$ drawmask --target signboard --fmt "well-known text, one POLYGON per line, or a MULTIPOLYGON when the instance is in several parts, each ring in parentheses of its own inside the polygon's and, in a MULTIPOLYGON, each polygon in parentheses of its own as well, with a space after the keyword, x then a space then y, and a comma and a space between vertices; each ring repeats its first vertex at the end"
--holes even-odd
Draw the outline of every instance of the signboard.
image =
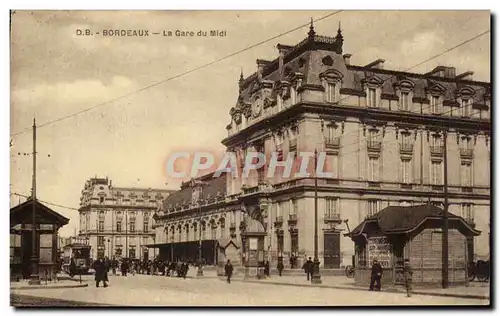
POLYGON ((40 262, 43 263, 52 263, 52 249, 50 248, 40 248, 40 262))
POLYGON ((53 235, 51 234, 41 234, 40 237, 40 247, 46 247, 51 248, 52 246, 52 241, 53 235))
POLYGON ((383 268, 391 268, 392 249, 392 245, 387 237, 369 237, 367 246, 368 260, 368 266, 371 266, 373 264, 373 260, 377 260, 383 268))
POLYGON ((249 250, 258 250, 258 240, 255 238, 250 238, 249 241, 249 250))

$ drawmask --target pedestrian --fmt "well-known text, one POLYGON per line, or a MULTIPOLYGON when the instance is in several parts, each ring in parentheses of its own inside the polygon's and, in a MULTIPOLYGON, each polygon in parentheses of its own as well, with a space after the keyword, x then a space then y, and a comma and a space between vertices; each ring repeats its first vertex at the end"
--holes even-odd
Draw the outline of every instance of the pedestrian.
POLYGON ((282 276, 282 272, 284 268, 283 261, 282 263, 282 258, 279 258, 278 260, 277 269, 279 273, 279 276, 282 276))
POLYGON ((309 281, 311 277, 312 280, 312 275, 313 263, 311 259, 311 257, 309 257, 307 261, 304 263, 302 269, 303 267, 305 274, 306 272, 307 277, 307 281, 309 281))
POLYGON ((226 264, 225 267, 225 274, 227 278, 227 283, 231 284, 231 279, 233 271, 233 267, 229 259, 228 259, 226 264))
POLYGON ((121 270, 122 276, 127 276, 128 268, 129 270, 129 265, 126 259, 125 258, 122 262, 121 266, 121 270))
POLYGON ((411 297, 412 287, 412 278, 413 272, 412 268, 410 264, 410 260, 409 259, 405 259, 404 262, 403 273, 404 275, 405 285, 407 293, 407 297, 411 297))
POLYGON ((98 288, 101 281, 103 282, 103 286, 106 288, 108 286, 106 282, 108 281, 107 270, 106 264, 102 258, 99 258, 98 260, 94 262, 95 278, 96 283, 96 287, 98 288))
POLYGON ((114 256, 111 262, 112 273, 114 277, 115 275, 116 277, 116 270, 118 266, 118 262, 114 256))
POLYGON ((381 266, 375 258, 373 261, 371 273, 370 288, 368 290, 373 291, 375 287, 376 292, 381 290, 381 280, 383 272, 383 270, 381 266))
POLYGON ((270 277, 270 265, 268 260, 266 260, 264 264, 264 273, 266 277, 270 277))
POLYGON ((72 279, 73 277, 76 273, 76 263, 74 257, 71 257, 70 261, 69 270, 69 274, 72 279))

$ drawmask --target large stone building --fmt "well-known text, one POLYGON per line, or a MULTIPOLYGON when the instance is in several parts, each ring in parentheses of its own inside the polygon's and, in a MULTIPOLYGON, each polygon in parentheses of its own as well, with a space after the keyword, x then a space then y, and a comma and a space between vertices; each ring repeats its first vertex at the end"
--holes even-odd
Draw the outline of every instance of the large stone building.
POLYGON ((151 257, 145 245, 154 243, 155 237, 153 215, 159 205, 169 194, 170 190, 114 187, 111 180, 96 177, 87 180, 81 194, 79 211, 80 215, 79 232, 78 237, 88 238, 88 242, 92 246, 91 255, 93 259, 99 256, 118 257, 125 257, 139 259, 145 256, 151 257))
MULTIPOLYGON (((449 211, 463 217, 483 233, 470 242, 468 257, 489 255, 490 188, 491 83, 474 81, 471 72, 456 75, 455 68, 440 66, 425 74, 384 69, 384 60, 379 59, 365 66, 351 64, 351 54, 343 54, 343 36, 339 29, 335 37, 317 36, 312 25, 307 37, 295 46, 277 44, 279 57, 271 61, 257 59, 257 71, 245 79, 242 74, 239 83, 239 95, 235 106, 230 109, 231 123, 227 126, 228 136, 221 142, 241 160, 250 151, 263 152, 268 159, 276 151, 280 160, 301 152, 326 152, 325 169, 334 176, 318 178, 318 205, 319 257, 322 267, 331 268, 352 264, 354 245, 344 234, 369 216, 390 205, 413 205, 431 203, 442 207, 444 200, 444 152, 443 139, 447 138, 449 211)), ((299 265, 305 257, 314 256, 314 228, 315 190, 313 177, 282 177, 283 167, 270 178, 266 178, 269 166, 264 166, 246 179, 229 175, 214 179, 202 178, 207 184, 203 191, 213 190, 201 200, 201 221, 204 240, 232 239, 236 245, 241 244, 240 233, 242 219, 246 216, 256 217, 266 228, 265 248, 273 266, 278 256, 282 254, 286 266, 292 253, 300 258, 299 265)), ((178 244, 197 240, 196 228, 200 221, 200 204, 192 198, 192 188, 186 186, 166 200, 157 218, 157 235, 162 236, 157 242, 178 244)))

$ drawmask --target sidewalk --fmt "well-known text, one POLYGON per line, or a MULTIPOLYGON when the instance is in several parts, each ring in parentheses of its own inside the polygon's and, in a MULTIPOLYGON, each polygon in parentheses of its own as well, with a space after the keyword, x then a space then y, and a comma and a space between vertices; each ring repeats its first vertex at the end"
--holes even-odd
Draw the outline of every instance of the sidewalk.
POLYGON ((87 287, 88 283, 84 280, 80 283, 79 280, 69 279, 64 279, 56 282, 49 282, 45 283, 45 281, 41 281, 39 285, 29 285, 28 280, 24 280, 17 282, 10 282, 10 290, 22 290, 49 289, 72 288, 76 288, 87 287))
MULTIPOLYGON (((244 280, 242 275, 236 275, 233 280, 236 282, 242 282, 257 283, 275 285, 283 285, 303 287, 313 287, 339 289, 362 291, 367 291, 368 289, 364 287, 355 285, 354 280, 346 277, 336 276, 326 276, 322 277, 322 284, 313 284, 304 277, 284 276, 280 277, 271 275, 271 277, 267 279, 255 280, 244 280)), ((451 287, 447 289, 439 288, 414 288, 412 294, 450 297, 476 299, 489 299, 489 293, 490 289, 488 283, 474 283, 467 287, 451 287)), ((382 292, 389 292, 406 293, 405 287, 387 287, 382 289, 382 292)), ((210 277, 208 274, 206 277, 210 277)))

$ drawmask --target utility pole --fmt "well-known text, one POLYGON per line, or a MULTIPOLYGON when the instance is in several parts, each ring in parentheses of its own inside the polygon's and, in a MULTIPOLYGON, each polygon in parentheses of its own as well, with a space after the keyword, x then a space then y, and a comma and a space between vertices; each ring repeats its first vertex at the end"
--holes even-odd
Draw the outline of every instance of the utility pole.
POLYGON ((31 267, 31 274, 29 282, 30 285, 39 285, 40 281, 38 273, 38 263, 37 238, 37 233, 36 210, 36 123, 34 117, 33 122, 33 164, 32 187, 32 246, 31 267))
POLYGON ((447 130, 445 130, 443 134, 443 138, 444 164, 444 211, 443 215, 442 254, 442 287, 447 289, 448 285, 448 267, 449 269, 448 260, 449 262, 448 253, 448 229, 449 231, 448 222, 448 206, 449 208, 448 199, 448 172, 447 163, 448 165, 447 156, 447 130))
POLYGON ((317 171, 317 167, 318 163, 317 159, 318 153, 315 148, 314 157, 314 186, 315 190, 314 203, 314 256, 313 269, 311 279, 311 283, 316 284, 321 284, 322 282, 319 268, 318 247, 318 192, 317 171))

